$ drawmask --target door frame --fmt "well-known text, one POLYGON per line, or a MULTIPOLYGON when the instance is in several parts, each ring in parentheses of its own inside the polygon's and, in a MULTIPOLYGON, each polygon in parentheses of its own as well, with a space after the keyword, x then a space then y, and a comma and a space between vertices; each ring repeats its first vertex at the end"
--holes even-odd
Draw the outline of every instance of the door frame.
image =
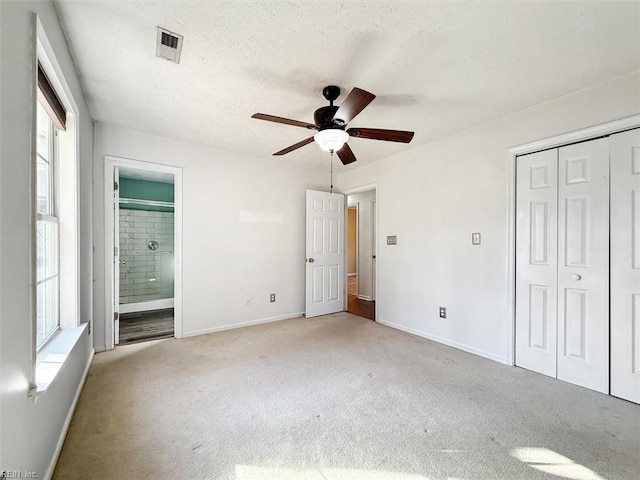
MULTIPOLYGON (((346 201, 347 209, 347 229, 349 228, 348 219, 348 210, 353 208, 356 212, 355 229, 356 245, 355 250, 356 278, 356 297, 358 294, 358 285, 359 263, 359 230, 358 232, 359 224, 359 201, 353 204, 349 204, 346 201)), ((348 244, 346 248, 347 253, 346 258, 347 265, 349 260, 348 255, 348 244)), ((347 280, 348 282, 349 273, 347 270, 347 280)), ((346 236, 348 242, 348 229, 346 236)), ((347 198, 345 194, 345 202, 347 198)), ((348 291, 348 283, 347 285, 347 293, 348 291)))
POLYGON ((377 269, 377 239, 376 235, 377 231, 377 221, 376 217, 377 213, 377 196, 370 202, 370 206, 372 214, 371 223, 372 221, 372 226, 370 234, 371 235, 372 255, 372 282, 373 284, 371 301, 376 301, 376 288, 377 281, 376 277, 377 269))
POLYGON ((507 303, 506 307, 507 319, 507 334, 506 343, 507 347, 505 361, 507 365, 515 366, 515 313, 516 251, 515 247, 516 223, 516 165, 518 156, 589 140, 621 132, 627 130, 640 127, 640 115, 635 115, 605 123, 577 130, 525 144, 519 145, 508 149, 506 155, 507 189, 506 193, 507 199, 507 260, 506 264, 507 284, 507 303))
MULTIPOLYGON (((112 274, 112 301, 110 303, 112 307, 113 313, 109 318, 113 318, 113 338, 114 346, 120 343, 119 340, 120 322, 119 318, 120 314, 120 269, 121 261, 120 256, 121 252, 120 237, 120 222, 118 221, 120 216, 120 207, 119 202, 120 198, 119 181, 118 184, 118 189, 112 188, 113 195, 111 196, 112 200, 111 210, 113 217, 112 228, 109 233, 109 238, 113 243, 113 248, 109 249, 113 254, 112 268, 109 270, 112 274), (118 264, 117 275, 114 273, 118 264), (118 253, 116 254, 116 243, 118 253), (118 337, 118 341, 116 343, 116 337, 118 337)), ((114 165, 110 179, 113 181, 115 187, 115 179, 120 178, 119 165, 114 165)))
MULTIPOLYGON (((375 191, 376 208, 373 235, 376 237, 375 250, 371 253, 376 256, 374 281, 373 290, 376 303, 375 314, 375 321, 378 322, 379 314, 378 302, 379 296, 378 265, 380 257, 378 251, 379 240, 378 236, 379 226, 379 207, 380 203, 379 192, 379 186, 378 182, 347 188, 341 191, 345 196, 345 202, 348 206, 348 201, 347 196, 349 195, 371 191, 375 191)), ((345 228, 344 246, 345 250, 345 262, 344 269, 345 273, 344 298, 344 306, 343 310, 347 311, 348 307, 347 286, 347 277, 346 272, 347 268, 346 261, 346 252, 347 232, 345 228)), ((345 223, 346 225, 348 212, 345 207, 345 223)))
POLYGON ((172 174, 174 178, 174 334, 175 338, 182 338, 183 334, 182 304, 183 300, 182 269, 182 250, 183 240, 182 227, 183 197, 182 168, 120 157, 104 155, 104 223, 105 253, 104 257, 105 279, 105 350, 111 350, 115 347, 114 342, 114 311, 112 303, 114 279, 113 275, 114 251, 114 241, 113 236, 115 221, 113 211, 113 180, 115 167, 127 167, 154 172, 172 174))

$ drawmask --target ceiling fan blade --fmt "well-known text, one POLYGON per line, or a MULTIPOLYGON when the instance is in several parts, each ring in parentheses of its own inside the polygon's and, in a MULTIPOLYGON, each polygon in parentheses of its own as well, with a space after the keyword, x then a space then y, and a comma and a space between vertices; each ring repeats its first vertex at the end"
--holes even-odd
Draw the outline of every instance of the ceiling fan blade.
POLYGON ((396 130, 366 128, 351 128, 346 130, 351 137, 389 141, 394 142, 409 143, 412 139, 415 132, 396 130))
POLYGON ((339 119, 343 121, 347 124, 354 118, 367 106, 375 99, 375 95, 356 87, 351 90, 351 91, 341 105, 335 114, 333 119, 339 119))
POLYGON ((352 151, 346 142, 341 149, 336 152, 341 161, 343 165, 347 165, 356 161, 356 158, 352 151))
POLYGON ((317 128, 315 125, 308 123, 276 116, 260 113, 256 113, 251 116, 251 118, 263 120, 277 123, 284 124, 306 128, 316 130, 317 128))
POLYGON ((315 141, 313 136, 309 138, 308 138, 288 147, 273 154, 275 156, 279 156, 284 155, 315 141))

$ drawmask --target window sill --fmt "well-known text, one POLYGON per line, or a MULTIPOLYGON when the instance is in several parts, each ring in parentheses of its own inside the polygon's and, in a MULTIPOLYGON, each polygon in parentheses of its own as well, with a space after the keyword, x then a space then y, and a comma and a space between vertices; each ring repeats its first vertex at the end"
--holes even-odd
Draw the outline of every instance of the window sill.
POLYGON ((41 351, 37 353, 36 362, 36 374, 35 376, 36 384, 29 392, 29 396, 35 399, 39 396, 46 392, 58 374, 62 369, 73 349, 82 335, 88 327, 88 323, 83 323, 79 327, 61 330, 53 339, 49 341, 41 351))

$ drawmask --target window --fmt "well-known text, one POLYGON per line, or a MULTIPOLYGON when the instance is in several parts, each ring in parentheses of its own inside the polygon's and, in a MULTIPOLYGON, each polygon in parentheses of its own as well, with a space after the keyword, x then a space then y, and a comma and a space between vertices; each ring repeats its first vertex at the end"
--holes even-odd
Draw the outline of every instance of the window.
POLYGON ((65 109, 42 67, 38 63, 38 90, 36 156, 36 189, 35 194, 36 226, 36 346, 39 350, 60 328, 61 309, 60 226, 60 180, 61 176, 60 145, 58 138, 58 131, 65 132, 67 116, 65 109))
POLYGON ((31 161, 32 182, 31 199, 32 241, 33 303, 31 307, 32 342, 29 396, 34 399, 47 391, 84 332, 88 331, 89 324, 80 322, 81 301, 80 266, 79 176, 80 126, 78 108, 38 17, 36 17, 36 48, 34 61, 37 71, 32 108, 34 124, 32 130, 34 146, 31 161))
POLYGON ((58 179, 58 145, 56 128, 53 121, 41 103, 38 101, 37 117, 36 200, 36 297, 37 348, 41 347, 60 329, 60 292, 59 223, 57 203, 58 179))

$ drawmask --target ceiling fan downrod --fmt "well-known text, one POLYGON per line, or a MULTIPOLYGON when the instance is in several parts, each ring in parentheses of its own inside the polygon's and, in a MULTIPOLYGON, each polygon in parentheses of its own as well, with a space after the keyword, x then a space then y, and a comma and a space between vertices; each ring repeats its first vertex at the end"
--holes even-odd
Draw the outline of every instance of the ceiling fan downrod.
POLYGON ((339 87, 335 85, 330 85, 325 87, 324 87, 322 92, 325 99, 326 99, 330 102, 330 106, 334 107, 333 106, 333 102, 339 97, 340 93, 341 92, 339 87))

